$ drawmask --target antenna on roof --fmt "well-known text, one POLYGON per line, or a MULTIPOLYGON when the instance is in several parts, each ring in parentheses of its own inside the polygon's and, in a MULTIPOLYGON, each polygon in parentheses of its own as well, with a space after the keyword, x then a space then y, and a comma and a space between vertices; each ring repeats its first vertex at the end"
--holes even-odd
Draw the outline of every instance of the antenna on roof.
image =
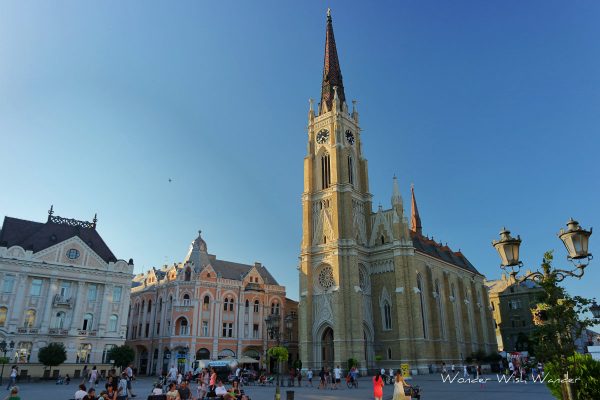
POLYGON ((96 228, 98 218, 97 220, 97 213, 95 213, 94 217, 92 223, 93 221, 93 228, 96 228))
POLYGON ((54 213, 53 209, 53 205, 51 205, 50 209, 48 211, 48 222, 50 222, 51 218, 54 213))

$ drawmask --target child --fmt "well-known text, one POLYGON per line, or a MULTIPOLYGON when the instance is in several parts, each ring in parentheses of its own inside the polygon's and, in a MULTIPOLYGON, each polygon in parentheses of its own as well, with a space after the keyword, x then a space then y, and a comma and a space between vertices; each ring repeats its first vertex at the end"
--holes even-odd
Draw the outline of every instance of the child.
POLYGON ((66 374, 65 383, 66 385, 70 385, 69 384, 71 380, 70 376, 68 375, 70 374, 66 374))

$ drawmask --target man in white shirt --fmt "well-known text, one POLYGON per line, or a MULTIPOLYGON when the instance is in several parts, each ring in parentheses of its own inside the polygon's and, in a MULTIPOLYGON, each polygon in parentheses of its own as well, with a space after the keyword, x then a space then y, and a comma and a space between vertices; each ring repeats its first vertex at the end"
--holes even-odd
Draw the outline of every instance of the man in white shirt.
POLYGON ((341 375, 342 373, 339 365, 338 364, 336 368, 334 368, 334 377, 335 381, 334 388, 337 389, 339 388, 341 380, 341 375))
POLYGON ((221 380, 219 380, 215 389, 215 393, 217 397, 222 397, 226 395, 227 394, 227 390, 223 384, 221 380))
POLYGON ((178 372, 176 367, 175 366, 173 364, 169 371, 168 376, 168 381, 171 382, 176 382, 177 380, 177 376, 178 372))
POLYGON ((125 371, 127 375, 127 388, 128 394, 132 397, 136 397, 132 390, 133 371, 132 368, 133 364, 129 364, 125 371))
POLYGON ((82 400, 85 395, 86 397, 87 393, 85 385, 81 384, 79 386, 79 390, 75 392, 74 397, 75 400, 82 400))

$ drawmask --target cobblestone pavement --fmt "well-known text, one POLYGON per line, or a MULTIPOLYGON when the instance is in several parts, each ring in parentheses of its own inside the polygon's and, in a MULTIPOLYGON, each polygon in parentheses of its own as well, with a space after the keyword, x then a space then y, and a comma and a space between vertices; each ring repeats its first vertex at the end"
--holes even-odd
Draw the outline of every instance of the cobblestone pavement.
MULTIPOLYGON (((534 383, 498 383, 495 375, 488 375, 489 381, 483 385, 476 383, 443 383, 438 375, 426 375, 413 377, 410 382, 421 387, 423 400, 434 399, 454 400, 463 399, 474 400, 478 399, 503 400, 509 399, 514 400, 552 400, 553 398, 544 384, 534 383)), ((332 400, 336 399, 355 400, 366 400, 373 399, 370 378, 360 378, 358 389, 349 389, 345 386, 338 390, 319 390, 314 387, 281 387, 281 399, 286 400, 287 391, 294 391, 294 400, 332 400)), ((26 400, 38 399, 45 400, 67 400, 72 398, 79 382, 73 382, 69 385, 56 385, 52 382, 32 383, 19 384, 21 399, 26 400)), ((275 391, 274 386, 248 386, 244 388, 252 400, 273 400, 275 391)), ((134 382, 133 390, 137 395, 136 399, 145 400, 152 387, 154 379, 143 377, 134 382)), ((384 392, 384 400, 390 400, 393 390, 393 386, 386 385, 384 392)), ((1 388, 7 396, 6 385, 1 388)), ((6 397, 0 393, 0 399, 6 397)), ((104 387, 102 382, 99 386, 104 387)))

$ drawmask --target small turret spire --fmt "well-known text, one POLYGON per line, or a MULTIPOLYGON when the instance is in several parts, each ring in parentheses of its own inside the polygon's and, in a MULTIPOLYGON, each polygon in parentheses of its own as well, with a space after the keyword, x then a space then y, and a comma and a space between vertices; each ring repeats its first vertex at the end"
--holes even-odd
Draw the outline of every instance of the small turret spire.
POLYGON ((322 86, 320 114, 331 111, 335 93, 334 89, 337 85, 337 96, 339 99, 339 106, 341 110, 346 102, 341 71, 337 52, 333 30, 331 14, 331 10, 328 9, 327 14, 326 37, 325 49, 324 66, 322 86))
POLYGON ((393 180, 393 192, 391 200, 393 206, 394 205, 400 205, 401 208, 403 203, 399 188, 397 179, 396 175, 394 175, 393 180))
POLYGON ((414 184, 411 184, 411 230, 419 234, 422 234, 422 228, 421 221, 418 210, 414 190, 414 184))

